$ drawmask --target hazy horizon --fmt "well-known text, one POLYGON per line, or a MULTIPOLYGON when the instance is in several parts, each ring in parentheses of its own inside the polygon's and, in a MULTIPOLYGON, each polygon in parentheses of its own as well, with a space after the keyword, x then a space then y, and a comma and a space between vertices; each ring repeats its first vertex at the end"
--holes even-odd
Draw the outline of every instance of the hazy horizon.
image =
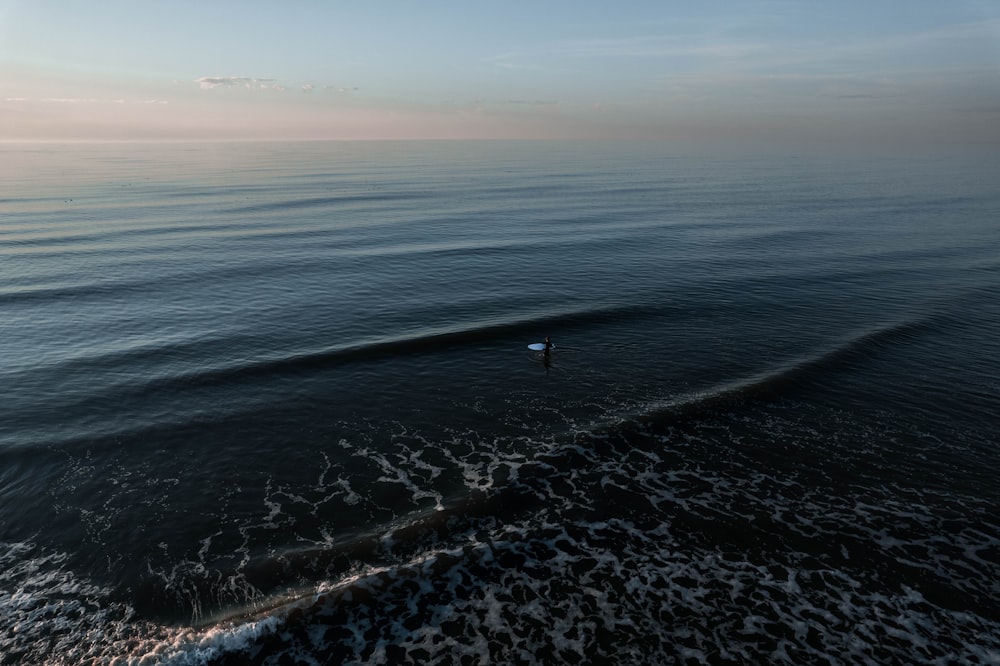
POLYGON ((666 6, 643 2, 613 7, 597 2, 418 7, 395 2, 365 7, 180 2, 152 6, 109 0, 95 10, 88 2, 0 0, 0 141, 245 140, 598 139, 692 142, 779 142, 788 146, 991 144, 1000 143, 1000 6, 992 3, 728 2, 666 6))

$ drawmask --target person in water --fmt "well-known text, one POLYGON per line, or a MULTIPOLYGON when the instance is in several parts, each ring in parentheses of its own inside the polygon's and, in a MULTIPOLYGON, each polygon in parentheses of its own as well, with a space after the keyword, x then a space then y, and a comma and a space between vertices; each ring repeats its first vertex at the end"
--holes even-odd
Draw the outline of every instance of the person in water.
POLYGON ((547 375, 550 367, 551 361, 550 352, 553 346, 550 337, 546 336, 543 350, 542 359, 547 375))

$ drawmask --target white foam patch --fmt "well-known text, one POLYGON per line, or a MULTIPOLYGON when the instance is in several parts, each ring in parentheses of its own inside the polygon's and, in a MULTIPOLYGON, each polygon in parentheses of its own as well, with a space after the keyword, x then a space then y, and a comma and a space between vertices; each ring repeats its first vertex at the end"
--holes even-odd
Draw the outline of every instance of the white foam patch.
MULTIPOLYGON (((45 555, 25 545, 10 546, 8 575, 32 581, 3 600, 25 628, 34 617, 74 655, 128 655, 123 663, 203 663, 221 655, 258 656, 303 663, 459 662, 546 662, 713 663, 721 661, 787 663, 996 662, 1000 643, 994 600, 1000 596, 1000 520, 990 498, 872 482, 878 473, 843 479, 802 451, 823 444, 826 463, 857 454, 858 442, 845 444, 791 418, 767 415, 752 421, 733 417, 685 424, 684 428, 537 439, 452 431, 435 439, 393 423, 358 434, 356 446, 342 441, 343 455, 323 455, 316 469, 297 478, 269 477, 255 493, 258 511, 236 513, 223 502, 213 530, 194 537, 187 551, 171 554, 176 544, 164 544, 148 570, 166 595, 191 612, 192 625, 238 607, 257 613, 252 619, 172 630, 136 619, 130 608, 106 602, 107 590, 76 580, 58 555, 45 555), (327 553, 353 554, 345 538, 356 525, 372 527, 375 516, 382 526, 348 570, 327 553), (463 490, 471 505, 446 500, 445 488, 463 490), (250 569, 263 563, 271 578, 253 578, 250 569), (792 457, 770 448, 799 447, 792 457)), ((43 638, 4 631, 11 654, 41 655, 43 638)), ((111 503, 89 523, 98 537, 113 527, 119 506, 111 503)), ((861 449, 878 465, 886 437, 861 441, 861 449)), ((142 479, 122 475, 116 488, 126 493, 142 479)))
POLYGON ((65 566, 69 556, 63 553, 47 552, 32 543, 0 543, 0 652, 6 663, 69 664, 108 662, 123 649, 147 640, 157 640, 158 627, 137 620, 132 609, 126 605, 110 601, 108 590, 77 576, 65 566))
MULTIPOLYGON (((355 663, 380 663, 407 655, 415 661, 606 661, 656 663, 766 660, 772 663, 990 661, 1000 652, 1000 630, 989 615, 975 611, 975 598, 985 611, 1000 592, 996 556, 1000 531, 988 501, 911 489, 904 503, 894 487, 840 486, 836 493, 793 470, 778 473, 748 461, 740 450, 743 435, 720 423, 679 435, 638 434, 659 444, 601 452, 607 437, 549 446, 532 458, 509 444, 506 451, 468 435, 435 452, 456 467, 470 490, 501 494, 517 487, 538 498, 540 506, 510 522, 486 515, 444 538, 465 540, 463 544, 369 574, 348 592, 332 596, 309 611, 315 617, 307 632, 265 643, 272 654, 338 654, 355 663), (961 609, 949 607, 949 593, 971 605, 961 609)), ((767 427, 786 436, 822 438, 775 418, 767 427)), ((411 465, 413 448, 380 460, 380 466, 411 465)), ((395 536, 386 539, 387 551, 408 552, 395 536)), ((435 479, 450 473, 442 464, 435 464, 435 479)))
MULTIPOLYGON (((770 661, 790 664, 820 661, 914 660, 920 661, 969 655, 966 640, 974 641, 984 654, 999 647, 995 634, 989 639, 991 623, 972 614, 933 607, 919 592, 905 586, 898 592, 866 591, 871 585, 845 571, 812 571, 747 560, 732 560, 702 549, 679 553, 660 547, 634 525, 623 522, 538 528, 533 522, 511 530, 516 539, 469 548, 444 567, 405 566, 367 580, 365 588, 378 602, 338 608, 348 626, 377 630, 379 645, 395 645, 408 654, 425 651, 432 660, 472 658, 498 662, 545 659, 594 661, 623 659, 622 645, 638 645, 646 663, 668 663, 679 656, 706 663, 719 657, 753 660, 767 654, 770 661), (576 585, 570 568, 583 559, 590 565, 587 576, 602 586, 576 585), (502 566, 506 553, 527 556, 519 566, 502 566), (520 540, 523 532, 548 535, 544 540, 520 540), (942 623, 956 633, 942 642, 942 623), (422 618, 418 629, 407 628, 409 619, 422 618)), ((371 652, 371 642, 357 640, 349 646, 360 663, 380 663, 384 651, 371 652)))
POLYGON ((149 665, 200 666, 223 655, 244 649, 262 637, 274 633, 280 626, 282 616, 276 615, 261 620, 216 627, 202 631, 182 629, 155 643, 148 642, 133 649, 130 654, 118 657, 110 662, 114 664, 144 666, 149 665))

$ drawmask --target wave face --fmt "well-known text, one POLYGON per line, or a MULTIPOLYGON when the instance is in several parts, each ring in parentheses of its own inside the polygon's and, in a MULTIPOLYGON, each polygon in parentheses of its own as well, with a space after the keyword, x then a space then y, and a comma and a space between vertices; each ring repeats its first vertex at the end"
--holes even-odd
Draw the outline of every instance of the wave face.
POLYGON ((22 169, 5 180, 0 237, 0 663, 268 664, 273 663, 998 663, 1000 653, 1000 492, 993 473, 1000 461, 1000 304, 999 165, 965 155, 931 160, 714 157, 671 154, 665 147, 612 144, 324 143, 5 147, 22 169), (550 358, 526 349, 549 334, 557 344, 550 358))

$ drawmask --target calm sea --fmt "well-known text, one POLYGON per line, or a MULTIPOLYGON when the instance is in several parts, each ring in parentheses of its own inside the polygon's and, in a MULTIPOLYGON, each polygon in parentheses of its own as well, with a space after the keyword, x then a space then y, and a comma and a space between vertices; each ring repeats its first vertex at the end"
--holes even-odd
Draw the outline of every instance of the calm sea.
POLYGON ((1000 663, 1000 162, 995 154, 890 157, 703 155, 664 144, 412 143, 6 145, 0 153, 0 664, 614 663, 619 664, 1000 663), (556 344, 548 358, 526 347, 547 337, 556 344))

